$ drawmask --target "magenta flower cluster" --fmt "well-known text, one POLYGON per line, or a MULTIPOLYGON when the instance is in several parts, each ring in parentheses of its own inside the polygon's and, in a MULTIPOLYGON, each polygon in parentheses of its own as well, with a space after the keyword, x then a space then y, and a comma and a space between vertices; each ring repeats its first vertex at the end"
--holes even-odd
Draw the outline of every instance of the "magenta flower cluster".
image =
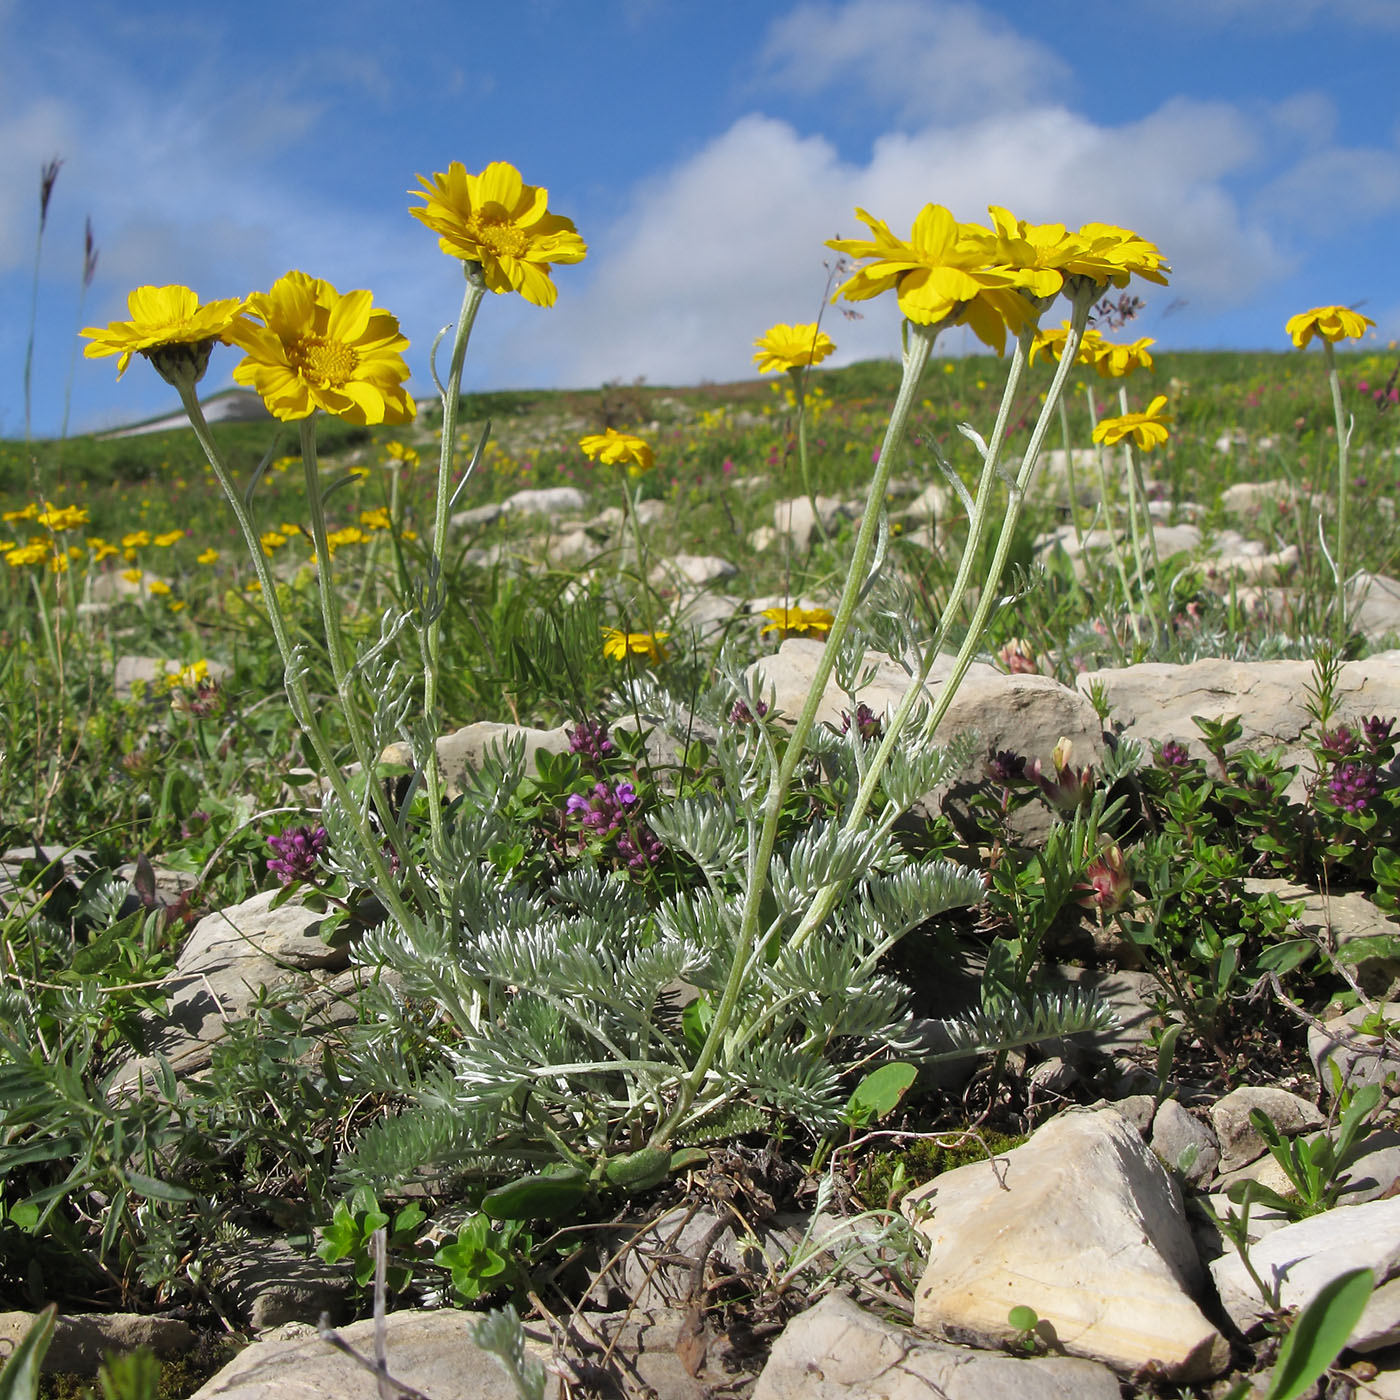
POLYGON ((570 731, 569 738, 570 751, 596 767, 616 752, 605 725, 598 721, 582 720, 570 731))
POLYGON ((586 831, 602 838, 615 834, 624 826, 628 809, 634 807, 638 799, 631 783, 619 783, 615 787, 600 781, 595 783, 590 795, 573 794, 566 801, 566 811, 586 831))
POLYGON ((316 873, 322 861, 328 840, 326 827, 319 825, 315 827, 301 826, 290 828, 282 833, 268 838, 268 844, 274 855, 267 860, 267 866, 279 879, 283 885, 311 879, 316 873))
POLYGON ((1378 786, 1375 770, 1369 763, 1348 761, 1337 764, 1329 776, 1326 785, 1327 796, 1333 804, 1342 810, 1355 813, 1363 811, 1377 794, 1378 786))

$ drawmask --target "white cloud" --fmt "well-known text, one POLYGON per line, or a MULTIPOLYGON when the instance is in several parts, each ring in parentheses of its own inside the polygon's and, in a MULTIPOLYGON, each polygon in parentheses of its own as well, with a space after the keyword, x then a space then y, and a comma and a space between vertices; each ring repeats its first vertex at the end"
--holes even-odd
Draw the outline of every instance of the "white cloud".
MULTIPOLYGON (((664 178, 643 186, 620 225, 595 240, 592 281, 584 295, 562 296, 549 324, 559 378, 575 385, 643 375, 658 383, 743 377, 750 372, 750 342, 774 321, 803 322, 815 317, 825 279, 825 238, 865 233, 851 211, 859 204, 901 232, 925 202, 945 203, 959 218, 985 220, 988 203, 1004 204, 1032 221, 1106 221, 1137 229, 1160 246, 1176 269, 1170 295, 1211 310, 1240 305, 1292 267, 1265 227, 1247 222, 1222 182, 1255 157, 1256 143, 1245 119, 1229 105, 1177 100, 1137 123, 1107 128, 1060 108, 1040 108, 955 127, 945 126, 882 137, 863 166, 842 161, 830 144, 763 116, 748 116, 664 178)), ((829 310, 827 323, 840 348, 836 363, 895 352, 898 317, 891 299, 861 304, 865 319, 852 323, 829 310)))
POLYGON ((772 24, 760 61, 771 83, 798 93, 861 90, 881 107, 893 107, 903 120, 957 119, 970 113, 1024 106, 1062 91, 1069 82, 1070 68, 1049 48, 1020 34, 982 7, 950 0, 855 0, 842 4, 808 0, 772 24))

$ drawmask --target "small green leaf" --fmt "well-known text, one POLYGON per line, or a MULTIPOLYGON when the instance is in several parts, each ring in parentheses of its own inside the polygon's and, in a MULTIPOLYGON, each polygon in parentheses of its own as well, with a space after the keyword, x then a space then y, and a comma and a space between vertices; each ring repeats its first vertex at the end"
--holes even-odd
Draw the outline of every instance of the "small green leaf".
POLYGON ((492 1219, 505 1220, 552 1219, 572 1213, 588 1192, 588 1181, 581 1169, 569 1167, 554 1171, 522 1177, 486 1193, 481 1202, 482 1208, 492 1219))
POLYGON ((1033 1331, 1040 1321, 1038 1313, 1027 1305, 1019 1305, 1012 1308, 1008 1314, 1008 1324, 1020 1332, 1028 1332, 1033 1331))
POLYGON ((862 1127, 869 1123, 883 1118, 894 1110, 917 1076, 917 1068, 912 1064, 896 1061, 882 1065, 865 1076, 852 1093, 844 1111, 844 1121, 855 1127, 862 1127))
POLYGON ((647 1147, 632 1153, 610 1160, 604 1170, 605 1177, 612 1184, 628 1191, 643 1191, 649 1189, 664 1180, 669 1172, 671 1163, 671 1154, 667 1149, 647 1147))
POLYGON ((703 1046, 714 1016, 714 1008, 708 997, 702 994, 683 1008, 681 1020, 683 1036, 688 1047, 698 1056, 703 1046))
POLYGON ((1300 1313, 1282 1345, 1265 1400, 1295 1400, 1316 1381, 1341 1352, 1372 1294, 1375 1280, 1371 1270, 1363 1268, 1342 1274, 1325 1285, 1300 1313))

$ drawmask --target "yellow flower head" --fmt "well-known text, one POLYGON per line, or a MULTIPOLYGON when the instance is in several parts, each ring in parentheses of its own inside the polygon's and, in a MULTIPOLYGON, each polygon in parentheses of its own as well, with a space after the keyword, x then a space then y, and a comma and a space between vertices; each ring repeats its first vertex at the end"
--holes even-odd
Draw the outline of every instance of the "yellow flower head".
MULTIPOLYGON (((1054 361, 1058 363, 1063 353, 1069 331, 1069 323, 1065 320, 1059 328, 1037 329, 1030 348, 1029 359, 1033 364, 1040 353, 1045 353, 1054 361)), ((1102 337, 1097 330, 1090 328, 1084 331, 1076 358, 1076 364, 1096 364, 1103 345, 1102 337)))
POLYGON ((228 332, 245 306, 241 298, 224 299, 199 307, 197 293, 181 285, 145 286, 133 290, 127 298, 132 320, 110 323, 106 328, 88 327, 80 333, 90 341, 83 352, 88 359, 118 354, 118 380, 123 376, 133 353, 144 354, 169 381, 171 373, 192 375, 191 383, 203 376, 214 342, 229 340, 228 332))
POLYGON ((408 193, 426 201, 424 208, 411 208, 410 213, 439 235, 439 246, 445 254, 480 265, 487 288, 498 293, 517 291, 528 301, 543 308, 554 304, 557 294, 548 263, 579 263, 588 250, 571 220, 547 210, 547 189, 524 184, 519 171, 507 162, 493 162, 479 175, 469 174, 461 162, 452 162, 446 173, 435 173, 431 181, 417 176, 422 189, 408 193))
POLYGON ((211 565, 217 562, 219 558, 219 552, 210 546, 200 553, 197 557, 196 562, 202 565, 211 565))
POLYGON ((272 414, 283 421, 305 418, 318 408, 358 425, 407 422, 416 408, 402 385, 409 372, 400 352, 409 346, 394 315, 373 306, 373 295, 365 289, 341 295, 330 283, 293 270, 278 280, 269 291, 249 297, 246 310, 263 322, 262 326, 244 316, 231 326, 228 338, 247 353, 233 372, 234 381, 255 388, 272 414))
POLYGON ((1155 343, 1155 338, 1143 337, 1129 344, 1118 344, 1098 339, 1092 363, 1101 378, 1123 378, 1138 369, 1152 369, 1153 359, 1147 347, 1155 343))
POLYGON ((148 585, 150 594, 157 596, 162 596, 170 594, 171 590, 169 584, 158 578, 152 578, 148 585))
POLYGON ((579 441, 580 449, 591 459, 608 464, 626 464, 629 474, 635 478, 652 469, 655 464, 653 449, 644 439, 609 428, 600 434, 586 436, 579 441))
POLYGON ((1305 348, 1315 334, 1332 343, 1343 338, 1358 339, 1363 337, 1367 328, 1375 325, 1374 321, 1344 306, 1331 305, 1312 309, 1288 319, 1285 328, 1297 348, 1305 348))
POLYGON ((993 262, 1022 271, 1024 278, 1020 284, 1029 295, 1038 298, 1054 297, 1063 289, 1066 265, 1083 253, 1084 243, 1079 236, 1069 233, 1063 224, 1031 224, 1017 218, 1008 210, 999 206, 989 206, 995 238, 993 262))
POLYGON ((31 502, 21 509, 4 512, 0 517, 5 523, 18 523, 28 520, 37 518, 40 509, 36 503, 31 502))
POLYGON ((392 522, 387 508, 379 507, 359 512, 359 523, 364 529, 373 531, 380 530, 388 530, 392 528, 392 522))
POLYGON ((604 627, 603 653, 606 658, 623 662, 630 654, 643 657, 649 665, 667 659, 670 650, 663 645, 669 632, 643 633, 624 632, 616 628, 604 627))
POLYGON ((1128 414, 1102 419, 1093 430, 1092 441, 1112 446, 1130 436, 1135 441, 1140 450, 1146 452, 1167 441, 1169 434, 1167 425, 1172 419, 1161 412, 1167 402, 1166 396, 1160 395, 1152 400, 1145 412, 1128 414))
POLYGON ((761 611, 761 615, 769 620, 760 630, 761 636, 776 631, 784 637, 795 634, 811 633, 823 635, 829 631, 834 621, 833 613, 823 608, 804 609, 798 608, 777 607, 761 611))
POLYGON ((264 554, 270 556, 279 548, 287 542, 287 536, 279 531, 267 530, 260 537, 260 545, 264 554))
POLYGON ((7 564, 12 567, 42 563, 49 555, 49 547, 47 541, 31 542, 25 545, 12 547, 5 555, 7 564))
POLYGON ((1000 353, 1004 348, 1006 327, 1018 331, 1030 314, 1030 305, 1013 290, 1028 278, 1008 266, 993 263, 995 240, 987 229, 958 223, 947 209, 930 203, 916 216, 908 243, 895 238, 886 224, 858 208, 855 214, 871 228, 872 239, 830 239, 826 245, 854 259, 872 259, 839 288, 834 296, 863 301, 894 288, 902 314, 917 324, 933 325, 953 320, 970 326, 978 337, 1000 353))
POLYGON ((36 517, 37 523, 55 532, 65 531, 88 523, 89 517, 86 508, 76 506, 58 507, 46 502, 46 509, 36 517))
POLYGON ((168 548, 184 538, 184 530, 176 529, 155 536, 153 542, 157 547, 168 548))
POLYGON ((753 357, 760 374, 783 370, 799 370, 819 363, 836 350, 836 346, 827 334, 819 330, 817 324, 789 325, 780 323, 773 326, 760 338, 753 342, 757 350, 753 357))
POLYGON ((1111 284, 1119 288, 1125 287, 1133 274, 1160 285, 1167 285, 1166 274, 1171 271, 1159 249, 1131 230, 1100 223, 1089 223, 1081 227, 1077 235, 1083 246, 1064 266, 1064 273, 1087 277, 1100 285, 1111 284))
POLYGON ((123 536, 121 542, 123 549, 133 549, 148 546, 151 542, 151 537, 148 531, 141 530, 127 533, 123 536))
POLYGON ((419 465, 421 459, 418 451, 396 440, 392 440, 384 444, 384 450, 388 458, 399 462, 406 466, 412 467, 419 465))

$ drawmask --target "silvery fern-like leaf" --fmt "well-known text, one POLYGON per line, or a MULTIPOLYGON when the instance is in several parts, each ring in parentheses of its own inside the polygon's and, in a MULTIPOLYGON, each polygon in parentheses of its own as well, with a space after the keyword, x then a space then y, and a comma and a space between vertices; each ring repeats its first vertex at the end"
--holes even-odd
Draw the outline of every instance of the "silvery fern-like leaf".
POLYGON ((973 1011, 959 1018, 939 1022, 949 1040, 949 1049, 924 1057, 930 1062, 965 1058, 974 1055, 998 1053, 1051 1039, 1083 1033, 1109 1031, 1118 1024, 1113 1010, 1094 994, 1077 988, 1064 991, 1032 992, 1030 1007, 1015 1003, 999 1007, 994 1014, 983 1010, 973 1011))
POLYGON ((771 870, 771 885, 774 898, 782 914, 788 916, 805 912, 818 890, 827 885, 841 886, 869 875, 878 867, 897 867, 906 858, 897 843, 886 833, 866 828, 848 831, 835 822, 815 823, 793 842, 787 852, 774 858, 771 870))
POLYGON ((738 864, 745 848, 745 836, 730 806, 711 794, 674 800, 648 813, 649 826, 666 846, 680 850, 690 857, 708 877, 717 878, 734 869, 738 864))
POLYGON ((742 915, 742 901, 737 897, 720 897, 708 890, 678 893, 658 906, 655 916, 657 927, 660 932, 697 949, 710 958, 722 960, 733 948, 738 932, 742 915))
POLYGON ((716 1105, 701 1105, 694 1116, 687 1120, 675 1138, 678 1145, 697 1145, 725 1140, 763 1130, 767 1125, 767 1118, 760 1110, 747 1103, 724 1102, 716 1105))
POLYGON ((495 1357, 514 1387, 519 1400, 544 1400, 547 1377, 546 1368, 537 1358, 527 1352, 524 1329, 513 1305, 507 1304, 503 1309, 492 1311, 473 1329, 472 1338, 477 1347, 495 1357))
POLYGON ((841 913, 869 946, 876 947, 892 943, 917 926, 951 910, 970 907, 981 902, 985 894, 985 878, 980 872, 944 858, 907 864, 892 873, 876 873, 865 882, 856 898, 845 905, 841 913))
POLYGON ((943 783, 966 769, 978 745, 972 735, 960 735, 945 744, 935 744, 922 738, 917 724, 911 722, 900 742, 892 752, 881 781, 885 794, 898 809, 905 810, 933 792, 943 783))
POLYGON ((1143 765, 1145 758, 1145 747, 1141 741, 1120 736, 1114 745, 1107 746, 1102 766, 1103 779, 1105 784, 1110 786, 1121 778, 1137 772, 1143 765))
POLYGON ((816 1132, 828 1131, 838 1125, 846 1098, 837 1070, 825 1060, 775 1040, 762 1040, 749 1046, 730 1068, 734 1080, 747 1086, 755 1103, 770 1105, 779 1112, 797 1119, 816 1132))

